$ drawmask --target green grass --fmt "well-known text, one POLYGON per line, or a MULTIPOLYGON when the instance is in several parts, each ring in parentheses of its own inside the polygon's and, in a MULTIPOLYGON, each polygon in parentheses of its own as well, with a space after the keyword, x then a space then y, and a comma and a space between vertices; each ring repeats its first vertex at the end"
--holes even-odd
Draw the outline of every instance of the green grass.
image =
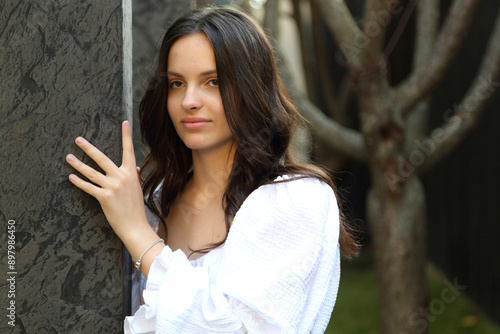
MULTIPOLYGON (((371 255, 366 251, 352 263, 344 261, 342 265, 342 272, 340 286, 336 304, 330 323, 325 334, 378 334, 376 278, 371 255)), ((431 315, 433 321, 429 322, 429 334, 500 334, 500 329, 485 317, 477 307, 462 293, 454 301, 447 303, 442 310, 437 308, 431 315)), ((431 301, 435 299, 440 300, 441 293, 445 287, 444 281, 445 277, 432 265, 428 265, 428 277, 431 296, 431 301)), ((437 306, 445 304, 437 302, 437 306)))

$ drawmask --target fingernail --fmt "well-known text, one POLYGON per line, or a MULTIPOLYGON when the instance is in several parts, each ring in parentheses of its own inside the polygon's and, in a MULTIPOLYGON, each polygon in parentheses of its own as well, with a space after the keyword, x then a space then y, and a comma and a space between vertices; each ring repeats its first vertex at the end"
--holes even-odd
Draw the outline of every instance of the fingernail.
POLYGON ((76 160, 75 156, 71 154, 68 154, 67 157, 67 161, 71 162, 76 160))
POLYGON ((76 180, 76 176, 72 174, 69 175, 69 180, 71 181, 75 181, 76 180))
POLYGON ((130 128, 130 124, 129 121, 124 121, 124 124, 125 128, 130 128))
POLYGON ((85 139, 81 137, 77 137, 75 141, 77 144, 81 144, 85 143, 85 139))

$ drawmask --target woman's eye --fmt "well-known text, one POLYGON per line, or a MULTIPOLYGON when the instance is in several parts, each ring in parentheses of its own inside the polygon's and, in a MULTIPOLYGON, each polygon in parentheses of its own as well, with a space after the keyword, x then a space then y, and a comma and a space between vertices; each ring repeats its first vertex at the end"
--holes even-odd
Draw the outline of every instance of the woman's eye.
POLYGON ((182 85, 182 82, 178 81, 174 81, 170 83, 169 86, 171 88, 178 88, 182 87, 183 83, 182 85))
POLYGON ((218 87, 219 86, 218 79, 213 79, 208 82, 210 86, 214 87, 218 87))

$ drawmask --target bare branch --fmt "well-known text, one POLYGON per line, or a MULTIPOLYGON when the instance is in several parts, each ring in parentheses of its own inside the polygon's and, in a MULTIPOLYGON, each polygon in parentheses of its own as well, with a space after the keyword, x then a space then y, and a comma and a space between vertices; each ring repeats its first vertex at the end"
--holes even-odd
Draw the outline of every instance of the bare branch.
POLYGON ((352 95, 352 87, 351 83, 352 79, 351 77, 351 73, 347 72, 344 76, 340 84, 339 95, 338 93, 337 101, 338 107, 334 110, 338 113, 333 114, 334 119, 339 121, 341 124, 346 125, 346 121, 347 117, 346 118, 347 111, 349 107, 352 95))
MULTIPOLYGON (((311 26, 313 24, 305 24, 306 22, 311 21, 311 14, 309 11, 305 13, 304 6, 301 6, 301 0, 292 0, 293 10, 293 14, 297 27, 299 38, 303 71, 302 71, 305 77, 307 94, 308 98, 314 103, 317 104, 319 99, 318 94, 319 88, 317 82, 317 74, 318 72, 316 66, 317 62, 316 59, 316 53, 314 47, 314 43, 313 34, 311 26)), ((330 95, 334 91, 329 91, 330 95)))
POLYGON ((285 82, 290 95, 297 105, 302 115, 312 126, 312 131, 325 143, 335 150, 363 163, 367 160, 367 155, 363 137, 360 132, 353 130, 341 125, 329 118, 311 102, 298 92, 291 79, 285 64, 281 62, 279 62, 281 75, 285 82))
POLYGON ((263 24, 264 28, 268 31, 269 31, 272 36, 278 36, 278 14, 279 4, 278 0, 268 0, 265 5, 265 14, 263 24))
POLYGON ((448 69, 451 65, 458 51, 470 25, 474 12, 479 0, 455 0, 452 5, 443 27, 436 41, 435 46, 432 52, 432 56, 425 67, 416 70, 411 74, 409 78, 399 85, 396 89, 396 94, 400 100, 401 111, 404 115, 409 113, 414 105, 419 101, 426 97, 436 86, 441 80, 448 69))
POLYGON ((313 35, 315 50, 316 62, 319 70, 318 75, 321 89, 323 93, 322 96, 326 105, 326 114, 342 125, 346 125, 346 113, 349 106, 351 95, 351 76, 348 71, 342 79, 337 96, 334 94, 335 90, 335 84, 332 75, 331 58, 328 57, 328 50, 325 42, 326 38, 323 27, 323 21, 321 15, 321 11, 316 2, 310 2, 312 17, 313 35))
MULTIPOLYGON (((437 34, 439 27, 440 9, 438 0, 419 0, 417 10, 417 21, 415 49, 413 67, 413 71, 421 71, 431 57, 437 34)), ((424 136, 427 129, 429 110, 430 112, 430 97, 421 101, 414 106, 407 119, 407 145, 411 146, 415 139, 424 136)))
POLYGON ((361 55, 363 59, 362 62, 367 67, 372 68, 377 66, 383 46, 387 28, 392 18, 392 14, 390 8, 390 0, 366 0, 363 22, 363 32, 369 38, 366 46, 362 48, 361 55))
POLYGON ((357 131, 343 126, 329 118, 308 100, 295 91, 292 85, 286 85, 292 97, 297 104, 302 115, 311 123, 313 132, 327 144, 334 149, 360 162, 366 162, 367 156, 363 136, 357 131))
POLYGON ((500 87, 500 10, 492 34, 489 41, 487 50, 480 67, 478 74, 461 103, 457 106, 453 116, 449 118, 443 126, 432 131, 431 135, 427 139, 433 148, 427 159, 421 167, 419 173, 427 170, 457 147, 471 130, 475 127, 481 114, 487 103, 492 97, 496 87, 500 87))
POLYGON ((431 98, 428 98, 418 102, 413 108, 411 112, 408 116, 406 120, 405 148, 405 152, 410 152, 414 147, 415 140, 425 137, 426 132, 428 128, 428 123, 430 110, 431 98))
POLYGON ((368 38, 358 27, 348 8, 343 0, 314 0, 320 7, 325 21, 330 29, 337 43, 341 49, 350 67, 360 69, 361 65, 360 55, 362 47, 364 47, 368 38))
POLYGON ((417 5, 417 21, 415 51, 413 66, 414 71, 422 70, 430 58, 435 44, 436 37, 439 27, 440 10, 439 5, 439 0, 420 0, 417 5))
POLYGON ((284 82, 291 97, 298 106, 299 110, 304 117, 312 126, 312 131, 322 140, 335 150, 361 162, 366 162, 367 158, 367 154, 363 137, 360 132, 343 126, 327 117, 326 115, 300 93, 293 83, 292 77, 282 55, 278 46, 274 45, 275 52, 277 53, 277 63, 280 71, 280 75, 284 82))
POLYGON ((324 100, 326 109, 325 112, 335 120, 344 125, 346 124, 337 117, 341 114, 339 111, 339 104, 335 95, 335 84, 332 76, 331 57, 330 58, 326 46, 326 37, 324 31, 323 20, 321 16, 321 12, 317 4, 314 1, 310 3, 312 15, 311 14, 312 24, 313 39, 315 50, 315 60, 317 64, 319 84, 320 89, 322 94, 321 95, 324 100))

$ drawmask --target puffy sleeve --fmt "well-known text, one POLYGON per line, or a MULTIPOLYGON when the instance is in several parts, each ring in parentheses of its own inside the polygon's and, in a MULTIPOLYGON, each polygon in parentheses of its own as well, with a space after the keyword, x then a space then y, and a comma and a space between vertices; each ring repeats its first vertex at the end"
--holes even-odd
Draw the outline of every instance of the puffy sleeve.
POLYGON ((145 304, 141 306, 134 316, 125 318, 125 333, 323 333, 327 326, 336 298, 340 274, 340 261, 338 244, 339 232, 339 212, 335 196, 331 188, 318 180, 309 178, 267 185, 258 188, 247 198, 236 215, 221 254, 216 275, 210 276, 206 267, 194 267, 181 250, 173 251, 167 245, 152 264, 144 294, 145 304))

